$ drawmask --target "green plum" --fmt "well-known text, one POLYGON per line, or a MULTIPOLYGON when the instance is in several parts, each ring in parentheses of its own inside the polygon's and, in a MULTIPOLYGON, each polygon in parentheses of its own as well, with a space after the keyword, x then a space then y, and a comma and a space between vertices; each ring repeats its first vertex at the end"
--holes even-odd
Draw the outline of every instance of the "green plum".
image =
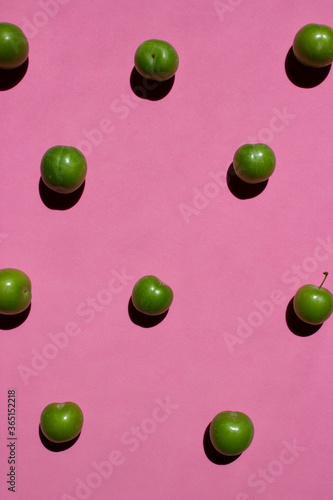
POLYGON ((250 445, 254 436, 254 427, 251 419, 247 415, 242 412, 236 411, 223 411, 215 416, 210 425, 209 431, 211 441, 216 450, 222 454, 228 456, 235 456, 244 452, 250 445))
POLYGON ((145 78, 161 82, 170 79, 177 71, 179 64, 179 57, 174 47, 167 42, 156 39, 152 39, 144 42, 137 48, 134 59, 136 70, 145 78))
POLYGON ((27 60, 29 52, 29 46, 27 38, 21 29, 17 26, 13 24, 5 22, 0 22, 0 69, 8 70, 17 68, 23 64, 27 60))
POLYGON ((321 324, 329 318, 333 311, 333 296, 331 292, 325 288, 322 287, 327 277, 328 273, 324 272, 325 277, 320 286, 317 286, 310 284, 305 285, 298 289, 294 297, 293 302, 294 311, 299 318, 306 323, 313 325, 317 325, 321 324))
POLYGON ((259 183, 267 180, 271 176, 274 171, 276 163, 275 154, 269 146, 261 143, 255 144, 245 144, 239 147, 234 154, 233 165, 236 175, 246 183, 253 184, 259 183))
POLYGON ((0 269, 0 314, 11 315, 20 313, 27 309, 31 302, 31 282, 28 276, 24 272, 17 269, 10 268, 0 269))
POLYGON ((133 289, 132 294, 132 302, 135 308, 140 312, 150 316, 156 316, 165 313, 169 308, 173 300, 173 293, 170 287, 156 277, 151 275, 147 275, 138 280, 133 289))
POLYGON ((327 25, 310 23, 304 26, 296 33, 293 43, 293 51, 297 60, 304 65, 315 68, 321 68, 330 65, 333 61, 333 29, 327 25))
POLYGON ((41 414, 40 421, 40 428, 45 437, 50 441, 56 443, 64 443, 73 439, 79 435, 82 429, 83 423, 83 414, 79 406, 72 402, 66 402, 64 403, 51 403, 45 407, 41 414))
POLYGON ((83 153, 76 148, 71 146, 54 146, 46 151, 41 161, 41 176, 44 183, 52 190, 59 193, 67 194, 76 191, 83 183, 85 179, 87 171, 87 163, 83 153))

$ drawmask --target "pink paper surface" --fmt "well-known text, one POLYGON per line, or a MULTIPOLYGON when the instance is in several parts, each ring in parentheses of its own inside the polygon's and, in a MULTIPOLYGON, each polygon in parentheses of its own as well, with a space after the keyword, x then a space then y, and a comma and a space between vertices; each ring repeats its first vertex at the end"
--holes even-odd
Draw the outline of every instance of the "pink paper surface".
POLYGON ((309 22, 333 25, 332 1, 234 0, 186 1, 23 0, 2 3, 0 19, 22 27, 30 41, 28 72, 17 85, 1 92, 0 267, 16 267, 31 276, 33 296, 30 312, 24 322, 12 328, 1 321, 0 498, 23 500, 180 500, 332 499, 332 324, 330 319, 316 333, 306 336, 292 325, 287 307, 297 288, 306 283, 320 284, 324 271, 328 271, 327 288, 333 289, 332 168, 332 71, 316 85, 297 85, 284 65, 296 31, 309 22), (39 189, 41 157, 49 147, 60 144, 76 146, 87 156, 88 172, 82 196, 71 208, 61 210, 44 199, 39 189), (145 100, 146 89, 130 82, 136 46, 148 38, 165 39, 175 47, 181 60, 171 91, 161 100, 145 100), (264 191, 250 199, 228 186, 227 173, 236 149, 245 142, 265 142, 276 152, 277 166, 264 191), (230 464, 215 463, 204 435, 213 417, 223 409, 247 412, 255 424, 255 437, 250 448, 230 464), (43 445, 38 432, 40 413, 50 402, 75 401, 84 412, 84 426, 77 442, 66 451, 54 452, 43 445), (132 321, 127 308, 135 281, 147 274, 154 274, 172 287, 175 301, 162 322, 148 329, 132 321), (7 391, 16 390, 16 457, 15 495, 8 490, 7 391))

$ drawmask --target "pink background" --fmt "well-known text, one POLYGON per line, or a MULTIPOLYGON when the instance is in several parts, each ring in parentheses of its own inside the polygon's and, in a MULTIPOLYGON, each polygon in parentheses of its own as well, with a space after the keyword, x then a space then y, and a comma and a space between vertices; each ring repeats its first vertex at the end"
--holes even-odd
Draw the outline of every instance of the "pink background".
POLYGON ((23 269, 32 279, 33 297, 30 313, 24 322, 12 329, 1 322, 0 499, 13 498, 7 490, 7 391, 14 388, 17 396, 17 500, 90 498, 104 500, 167 500, 328 499, 332 497, 332 319, 311 336, 295 329, 286 318, 287 305, 300 285, 308 283, 320 284, 324 270, 331 272, 326 287, 333 290, 332 167, 332 70, 320 84, 309 88, 295 84, 286 74, 285 61, 296 31, 309 21, 333 25, 332 0, 287 2, 282 0, 164 1, 53 0, 2 2, 1 20, 15 23, 25 30, 30 42, 29 68, 19 84, 1 93, 1 127, 0 238, 1 266, 23 269), (88 173, 82 197, 68 210, 50 207, 39 193, 40 160, 47 148, 59 144, 78 146, 87 155, 88 173), (162 99, 154 101, 137 97, 129 84, 136 47, 148 38, 163 38, 175 46, 181 60, 172 90, 162 99), (245 142, 267 142, 277 155, 277 169, 259 196, 243 199, 227 187, 226 175, 235 150, 245 142), (256 426, 252 447, 231 464, 217 464, 203 440, 211 418, 224 409, 247 412, 256 426), (50 451, 41 442, 38 431, 40 413, 47 403, 74 400, 83 410, 85 421, 81 435, 73 447, 61 452, 50 451), (162 322, 148 329, 134 323, 127 312, 134 281, 147 274, 155 274, 172 287, 175 301, 162 322), (117 456, 119 461, 112 469, 105 462, 117 456), (104 477, 95 470, 104 463, 104 477), (63 347, 55 347, 55 339, 62 339, 63 347), (141 437, 133 437, 139 426, 141 437))

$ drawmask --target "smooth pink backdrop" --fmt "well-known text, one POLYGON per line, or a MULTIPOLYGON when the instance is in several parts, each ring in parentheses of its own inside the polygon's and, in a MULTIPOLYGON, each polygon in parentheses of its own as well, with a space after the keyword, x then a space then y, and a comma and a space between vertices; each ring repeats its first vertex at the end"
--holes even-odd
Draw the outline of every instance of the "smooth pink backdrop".
POLYGON ((297 86, 286 76, 285 60, 297 30, 309 21, 333 25, 332 0, 287 2, 282 0, 166 1, 22 0, 1 5, 1 20, 19 24, 30 40, 29 70, 17 86, 1 93, 0 239, 1 266, 23 269, 32 279, 33 296, 30 314, 20 326, 0 331, 1 368, 0 389, 0 498, 14 498, 7 488, 7 391, 14 388, 17 395, 17 500, 67 500, 80 497, 95 500, 246 500, 250 499, 325 500, 332 498, 332 319, 308 338, 294 334, 286 322, 286 308, 299 285, 321 282, 323 270, 331 272, 326 285, 333 291, 332 166, 332 70, 321 84, 309 89, 297 86), (81 199, 69 210, 50 209, 39 194, 39 163, 46 149, 57 144, 78 146, 87 154, 88 174, 81 199), (129 83, 136 46, 150 37, 168 40, 179 52, 180 64, 172 89, 164 99, 153 101, 136 97, 129 83), (273 147, 278 166, 264 191, 252 199, 240 199, 227 188, 226 175, 234 153, 241 144, 259 139, 273 147), (204 451, 204 434, 213 416, 223 410, 241 410, 251 417, 256 428, 253 444, 239 459, 227 465, 215 464, 204 451), (38 435, 39 415, 48 402, 74 400, 83 410, 85 421, 81 436, 72 448, 58 453, 46 449, 38 435), (143 328, 130 320, 128 304, 134 282, 145 274, 155 274, 174 288, 174 303, 164 321, 152 328, 143 328), (95 471, 118 450, 119 465, 95 471), (51 348, 58 333, 64 348, 51 348), (140 425, 144 430, 139 439, 132 436, 140 425), (90 488, 76 490, 81 480, 90 488))

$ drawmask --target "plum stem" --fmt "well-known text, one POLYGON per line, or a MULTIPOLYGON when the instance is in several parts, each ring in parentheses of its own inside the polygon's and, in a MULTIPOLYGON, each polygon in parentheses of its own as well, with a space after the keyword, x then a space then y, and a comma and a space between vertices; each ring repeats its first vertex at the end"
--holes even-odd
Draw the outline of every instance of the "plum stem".
POLYGON ((319 287, 320 288, 321 288, 325 281, 328 275, 328 272, 325 272, 323 273, 325 276, 322 282, 319 287))

